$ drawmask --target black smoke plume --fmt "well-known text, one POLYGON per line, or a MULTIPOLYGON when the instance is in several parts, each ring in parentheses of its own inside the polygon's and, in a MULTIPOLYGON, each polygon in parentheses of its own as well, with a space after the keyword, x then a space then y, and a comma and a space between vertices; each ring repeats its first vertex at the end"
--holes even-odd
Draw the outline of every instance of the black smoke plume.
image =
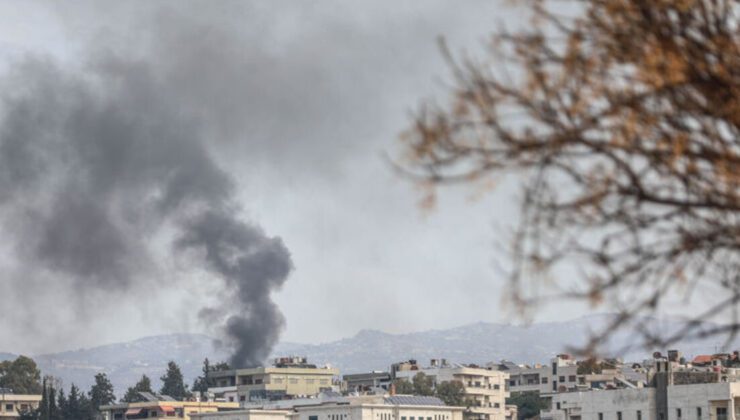
POLYGON ((259 365, 269 354, 285 322, 270 295, 282 285, 292 269, 291 257, 281 239, 267 236, 259 227, 240 221, 240 207, 235 198, 235 182, 210 156, 207 142, 216 130, 209 123, 180 105, 163 87, 163 79, 151 65, 106 54, 97 54, 83 69, 69 70, 49 59, 30 58, 15 66, 2 81, 0 133, 0 225, 4 241, 11 243, 15 258, 28 268, 29 278, 13 278, 14 287, 62 286, 76 291, 82 308, 93 291, 111 295, 144 293, 160 280, 153 268, 159 264, 152 255, 153 242, 164 237, 174 255, 198 256, 193 266, 206 267, 213 275, 214 291, 224 299, 217 307, 204 309, 201 315, 221 337, 221 343, 231 349, 233 366, 259 365))

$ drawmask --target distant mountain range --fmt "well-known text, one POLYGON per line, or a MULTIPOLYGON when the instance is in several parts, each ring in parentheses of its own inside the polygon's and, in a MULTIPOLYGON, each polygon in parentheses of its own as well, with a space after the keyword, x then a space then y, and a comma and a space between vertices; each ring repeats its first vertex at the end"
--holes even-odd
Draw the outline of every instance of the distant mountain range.
MULTIPOLYGON (((275 348, 274 355, 306 355, 310 362, 322 365, 329 364, 339 368, 342 374, 374 370, 386 370, 392 362, 414 358, 425 364, 430 358, 445 358, 451 361, 480 364, 504 359, 522 363, 546 362, 554 355, 583 342, 589 329, 597 329, 608 321, 610 315, 593 315, 564 322, 549 322, 523 326, 482 322, 449 329, 427 331, 404 334, 391 334, 373 330, 362 330, 352 337, 322 344, 281 343, 275 348)), ((143 373, 151 377, 155 386, 159 385, 159 378, 164 372, 167 361, 176 360, 189 384, 200 373, 202 361, 206 357, 213 361, 227 360, 227 355, 213 348, 211 338, 201 334, 171 334, 143 338, 137 340, 71 351, 33 356, 44 373, 61 378, 66 385, 73 383, 85 389, 89 388, 96 372, 105 372, 110 378, 118 395, 122 395, 127 387, 133 385, 143 373)), ((688 356, 715 351, 715 340, 705 340, 676 345, 688 356)), ((620 349, 631 343, 632 337, 629 332, 619 332, 612 337, 609 348, 620 349)), ((643 360, 650 352, 639 350, 619 355, 632 360, 643 360)), ((677 321, 661 321, 660 328, 676 328, 677 321)), ((16 355, 0 352, 0 360, 12 359, 16 355)))

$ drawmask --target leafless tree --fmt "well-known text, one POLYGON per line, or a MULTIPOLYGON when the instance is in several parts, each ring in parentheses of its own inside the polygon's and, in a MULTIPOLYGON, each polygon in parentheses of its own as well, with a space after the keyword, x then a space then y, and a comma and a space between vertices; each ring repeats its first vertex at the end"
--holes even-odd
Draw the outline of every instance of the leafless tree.
POLYGON ((400 167, 419 181, 434 186, 454 182, 477 183, 515 170, 525 176, 520 222, 512 240, 511 297, 520 310, 533 307, 544 298, 576 299, 617 314, 607 328, 595 332, 583 352, 596 351, 616 328, 633 328, 641 344, 649 347, 666 346, 681 339, 718 335, 731 340, 740 327, 740 2, 731 0, 609 0, 573 1, 528 0, 533 25, 512 32, 498 31, 492 38, 488 55, 481 59, 457 59, 442 46, 454 75, 453 94, 449 105, 424 104, 415 117, 412 127, 402 137, 408 160, 399 160, 400 167), (697 298, 704 294, 703 311, 685 314, 687 323, 678 331, 662 334, 638 320, 661 311, 669 300, 682 302, 697 298), (541 282, 556 275, 561 264, 579 268, 579 279, 559 279, 543 290, 541 282), (567 2, 575 12, 567 15, 557 12, 567 2), (708 328, 704 320, 722 321, 708 328))

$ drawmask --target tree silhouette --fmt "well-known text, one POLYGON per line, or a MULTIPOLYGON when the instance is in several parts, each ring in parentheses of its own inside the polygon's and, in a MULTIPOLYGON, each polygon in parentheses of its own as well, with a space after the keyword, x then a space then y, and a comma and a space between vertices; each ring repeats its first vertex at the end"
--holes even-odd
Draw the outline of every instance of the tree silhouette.
POLYGON ((485 185, 503 174, 518 173, 524 178, 520 218, 509 248, 512 257, 504 269, 511 280, 511 299, 524 317, 547 301, 561 303, 570 298, 616 314, 604 328, 593 333, 582 353, 596 352, 616 329, 630 329, 643 346, 667 346, 681 339, 720 335, 732 340, 740 327, 740 80, 740 2, 729 0, 609 0, 571 1, 574 11, 568 15, 556 11, 564 2, 528 0, 533 24, 515 32, 500 31, 492 37, 490 60, 457 59, 442 45, 454 75, 453 98, 448 106, 427 103, 418 111, 412 127, 401 137, 407 154, 396 163, 400 169, 431 188, 426 202, 432 204, 437 185, 458 182, 485 185), (655 331, 645 320, 669 306, 701 299, 702 309, 686 316, 684 325, 677 331, 655 331), (700 321, 720 319, 722 324, 708 327, 700 321))

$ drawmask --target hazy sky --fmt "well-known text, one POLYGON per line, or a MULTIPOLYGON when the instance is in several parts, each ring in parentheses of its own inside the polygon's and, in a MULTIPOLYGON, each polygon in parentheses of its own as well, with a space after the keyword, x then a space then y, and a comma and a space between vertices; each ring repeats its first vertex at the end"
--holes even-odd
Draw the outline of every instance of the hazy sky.
MULTIPOLYGON (((488 33, 499 24, 520 24, 510 2, 500 1, 392 1, 244 2, 69 2, 0 2, 0 62, 5 112, 48 105, 50 111, 12 133, 33 133, 34 125, 50 125, 73 141, 65 109, 86 104, 98 110, 76 117, 97 119, 99 109, 120 109, 119 114, 151 115, 151 123, 174 124, 161 130, 192 135, 195 149, 203 146, 210 162, 230 178, 239 219, 260 226, 267 235, 280 237, 290 252, 295 270, 274 297, 287 322, 282 340, 318 343, 351 335, 364 328, 401 332, 452 326, 479 321, 512 322, 502 297, 505 280, 494 268, 494 259, 504 257, 497 245, 517 221, 516 178, 502 179, 493 191, 444 190, 434 212, 419 209, 420 189, 393 172, 385 156, 399 156, 398 137, 421 100, 443 93, 450 76, 437 48, 436 38, 444 35, 455 52, 481 53, 488 33)), ((151 334, 186 331, 211 333, 198 315, 203 308, 230 304, 220 281, 207 270, 198 270, 191 258, 170 253, 173 226, 148 215, 143 222, 129 220, 127 210, 145 202, 139 182, 130 188, 113 179, 100 196, 90 196, 89 182, 66 184, 76 165, 42 164, 35 169, 40 186, 30 187, 8 181, 19 174, 0 172, 0 212, 5 240, 0 246, 0 293, 3 297, 0 350, 38 353, 132 339, 151 334), (45 248, 27 237, 37 231, 23 226, 37 210, 45 222, 58 219, 44 208, 48 194, 60 197, 58 187, 85 185, 85 198, 122 217, 113 226, 136 226, 121 245, 129 253, 114 281, 131 282, 131 287, 108 286, 88 290, 85 282, 69 279, 81 269, 63 257, 27 252, 28 247, 45 248), (2 206, 4 181, 8 198, 2 206)), ((91 224, 74 210, 79 203, 73 198, 66 208, 77 220, 60 231, 74 233, 77 244, 65 242, 66 247, 97 250, 96 242, 82 247, 91 224)), ((583 313, 576 306, 540 310, 538 319, 566 319, 583 313)), ((175 156, 187 155, 187 146, 165 143, 175 156)), ((105 257, 96 257, 83 271, 107 264, 105 257)), ((91 152, 89 167, 118 164, 97 161, 91 152)))

